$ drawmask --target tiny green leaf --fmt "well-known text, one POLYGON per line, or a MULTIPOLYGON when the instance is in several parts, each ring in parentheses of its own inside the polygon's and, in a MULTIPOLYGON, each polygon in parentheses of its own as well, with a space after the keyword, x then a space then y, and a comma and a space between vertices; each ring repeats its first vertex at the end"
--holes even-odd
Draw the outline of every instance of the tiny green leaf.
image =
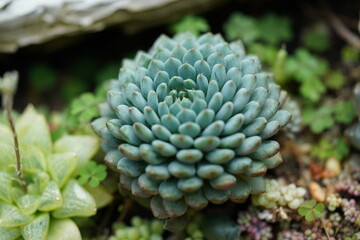
POLYGON ((301 204, 298 210, 299 215, 303 216, 308 221, 312 221, 316 219, 317 218, 321 218, 323 213, 325 209, 325 207, 323 203, 317 203, 316 200, 311 200, 307 202, 301 204))
POLYGON ((90 161, 83 167, 79 170, 79 176, 80 176, 78 180, 81 185, 86 184, 88 181, 91 187, 95 187, 99 186, 100 182, 105 179, 107 175, 106 166, 102 164, 97 164, 93 161, 90 161))

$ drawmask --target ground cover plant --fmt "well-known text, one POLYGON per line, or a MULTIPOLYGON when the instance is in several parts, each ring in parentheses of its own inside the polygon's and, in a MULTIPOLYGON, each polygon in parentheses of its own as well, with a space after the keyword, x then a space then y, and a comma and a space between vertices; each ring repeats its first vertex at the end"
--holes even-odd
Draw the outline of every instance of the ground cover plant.
MULTIPOLYGON (((0 239, 45 239, 178 240, 219 240, 251 239, 258 240, 344 240, 360 239, 360 58, 359 37, 349 23, 341 18, 340 23, 354 38, 339 34, 326 19, 312 24, 298 24, 291 15, 269 11, 256 14, 231 9, 221 23, 206 15, 189 15, 162 28, 146 47, 131 49, 116 60, 110 59, 101 64, 94 58, 79 55, 74 60, 70 70, 64 75, 48 62, 35 61, 26 73, 32 90, 26 94, 38 103, 58 85, 59 79, 65 79, 54 99, 49 100, 49 105, 26 106, 25 111, 17 107, 19 93, 14 97, 18 83, 23 82, 23 73, 9 72, 1 76, 0 85, 3 106, 0 121, 0 239), (53 107, 60 103, 67 102, 54 112, 53 107), (89 70, 97 67, 95 75, 89 70)), ((23 89, 18 89, 20 95, 25 93, 23 89)))

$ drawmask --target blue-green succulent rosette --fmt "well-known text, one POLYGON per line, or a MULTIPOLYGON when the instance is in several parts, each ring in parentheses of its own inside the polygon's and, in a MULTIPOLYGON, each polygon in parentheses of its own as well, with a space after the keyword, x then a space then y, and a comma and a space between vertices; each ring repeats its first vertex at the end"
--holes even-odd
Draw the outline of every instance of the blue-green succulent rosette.
POLYGON ((169 38, 163 35, 158 38, 148 53, 139 51, 134 60, 125 60, 119 74, 119 78, 111 83, 107 103, 100 105, 101 117, 92 123, 94 129, 103 140, 103 148, 107 153, 105 160, 112 168, 120 172, 120 188, 131 191, 132 195, 138 198, 148 198, 154 215, 159 218, 173 218, 183 215, 189 207, 195 209, 202 209, 209 203, 221 204, 227 201, 242 202, 251 194, 259 194, 265 190, 265 182, 263 176, 269 168, 274 168, 282 162, 279 143, 269 139, 290 121, 291 115, 288 111, 279 109, 280 87, 274 83, 272 74, 261 71, 261 67, 258 57, 246 54, 240 41, 228 43, 218 34, 207 33, 198 37, 188 33, 169 38))

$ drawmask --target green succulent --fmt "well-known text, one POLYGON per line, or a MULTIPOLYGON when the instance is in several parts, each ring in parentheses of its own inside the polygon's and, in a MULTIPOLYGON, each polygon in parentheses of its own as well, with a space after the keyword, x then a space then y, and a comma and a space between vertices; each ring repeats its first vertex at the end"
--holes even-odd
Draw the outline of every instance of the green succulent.
POLYGON ((268 140, 290 121, 291 115, 288 111, 279 109, 280 87, 274 83, 272 74, 261 72, 261 67, 258 57, 246 54, 240 41, 228 43, 218 34, 214 35, 210 33, 196 37, 188 32, 171 38, 163 35, 158 38, 148 53, 139 51, 134 60, 125 60, 119 74, 119 79, 111 84, 107 103, 100 105, 102 117, 92 123, 93 128, 103 140, 103 148, 107 153, 105 160, 108 165, 120 172, 120 186, 136 197, 150 199, 150 207, 157 218, 171 218, 183 215, 188 208, 201 209, 207 206, 208 202, 221 204, 227 201, 242 202, 251 194, 259 194, 265 190, 265 182, 262 176, 266 173, 267 169, 275 167, 282 162, 277 141, 268 140))
POLYGON ((143 219, 137 216, 136 216, 131 219, 131 226, 128 226, 122 223, 115 225, 115 234, 108 239, 111 240, 163 240, 164 238, 162 237, 164 230, 162 226, 164 224, 159 220, 154 219, 152 220, 143 219))
POLYGON ((261 194, 252 196, 252 201, 255 206, 260 206, 271 209, 272 208, 277 208, 281 206, 285 206, 291 209, 297 209, 304 200, 304 197, 306 193, 306 189, 302 188, 303 187, 298 187, 294 184, 285 185, 285 181, 272 179, 273 180, 266 180, 266 192, 261 194))
MULTIPOLYGON (((355 148, 360 149, 360 121, 358 121, 358 122, 352 125, 346 130, 346 134, 348 137, 351 143, 355 148)), ((360 119, 360 83, 358 83, 354 88, 354 94, 355 112, 358 118, 360 119)))
POLYGON ((34 108, 30 106, 18 120, 16 125, 20 146, 21 158, 24 177, 27 184, 27 192, 22 191, 16 175, 14 167, 16 163, 13 142, 12 133, 6 125, 0 123, 0 150, 1 154, 0 163, 0 235, 2 240, 23 239, 81 239, 80 231, 76 225, 70 218, 75 217, 86 217, 96 214, 96 205, 94 199, 74 178, 78 169, 84 165, 94 155, 98 148, 98 141, 95 137, 81 136, 66 136, 60 139, 53 144, 50 137, 48 126, 44 117, 36 112, 34 108))
POLYGON ((281 104, 281 108, 286 110, 291 113, 292 118, 291 119, 287 125, 285 126, 283 130, 289 137, 294 138, 295 134, 300 132, 301 131, 303 127, 302 110, 298 102, 290 96, 288 94, 286 91, 281 91, 280 100, 279 100, 281 104))

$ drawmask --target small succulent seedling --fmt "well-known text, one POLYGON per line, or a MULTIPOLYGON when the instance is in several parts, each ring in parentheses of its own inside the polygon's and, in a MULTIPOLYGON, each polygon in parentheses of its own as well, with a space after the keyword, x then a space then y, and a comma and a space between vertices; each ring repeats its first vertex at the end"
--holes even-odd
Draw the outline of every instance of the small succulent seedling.
POLYGON ((353 235, 352 237, 345 237, 345 239, 343 240, 358 240, 359 239, 357 235, 353 235))
POLYGON ((244 202, 250 194, 259 194, 265 190, 265 182, 263 176, 269 168, 274 168, 282 162, 277 141, 268 140, 290 121, 291 115, 288 111, 280 109, 280 87, 274 83, 272 74, 262 72, 258 57, 246 55, 241 42, 226 43, 220 35, 206 34, 196 37, 189 33, 172 37, 160 36, 148 53, 139 51, 134 60, 125 60, 117 81, 111 83, 107 103, 100 105, 101 117, 92 123, 93 128, 103 140, 103 148, 107 153, 105 160, 110 167, 120 172, 120 187, 136 197, 149 199, 153 214, 159 218, 171 218, 183 215, 189 208, 202 209, 209 203, 221 204, 227 201, 244 202))
POLYGON ((325 207, 323 203, 317 203, 316 200, 311 200, 309 201, 304 203, 300 205, 299 210, 298 208, 298 213, 302 216, 308 221, 312 221, 318 218, 321 218, 324 212, 325 208, 325 207))

